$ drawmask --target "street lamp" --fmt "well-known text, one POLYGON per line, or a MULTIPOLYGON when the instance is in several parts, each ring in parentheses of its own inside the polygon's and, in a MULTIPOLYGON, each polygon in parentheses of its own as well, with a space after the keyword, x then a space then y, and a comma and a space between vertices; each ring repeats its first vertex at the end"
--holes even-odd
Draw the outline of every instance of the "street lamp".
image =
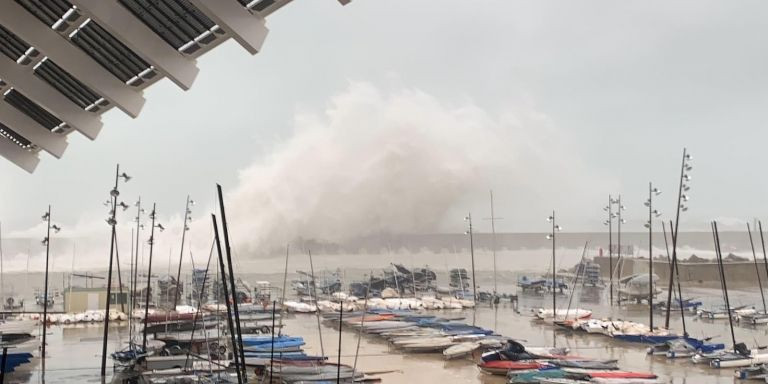
POLYGON ((649 182, 649 195, 644 204, 648 209, 648 220, 645 224, 645 227, 648 228, 649 256, 649 295, 648 299, 649 307, 649 322, 650 328, 652 331, 654 327, 653 318, 653 301, 655 292, 653 276, 653 262, 652 225, 654 217, 658 218, 662 214, 657 210, 653 208, 653 197, 661 194, 661 191, 653 186, 651 182, 649 182))
MULTIPOLYGON (((684 147, 680 171, 676 216, 674 225, 674 229, 671 229, 672 241, 672 254, 670 267, 668 287, 667 308, 665 316, 665 328, 669 327, 672 293, 674 278, 678 274, 678 297, 682 301, 681 288, 679 282, 679 274, 677 262, 677 244, 679 225, 680 213, 688 211, 688 206, 687 202, 690 200, 690 196, 683 193, 690 191, 690 182, 692 178, 689 173, 693 168, 691 164, 692 157, 684 147)), ((683 330, 686 337, 687 335, 685 324, 685 317, 681 316, 683 330)))
POLYGON ((175 310, 178 303, 178 299, 181 295, 180 288, 180 278, 181 268, 183 257, 184 248, 186 232, 189 230, 188 222, 192 220, 191 216, 192 210, 189 208, 195 204, 194 199, 193 201, 188 194, 186 200, 185 213, 184 220, 182 224, 182 234, 180 252, 179 262, 176 279, 176 288, 174 296, 173 305, 172 310, 175 310))
MULTIPOLYGON (((106 221, 111 228, 111 237, 110 254, 107 283, 107 287, 106 304, 104 320, 104 329, 101 360, 101 377, 106 376, 107 343, 109 330, 109 318, 112 282, 113 264, 113 260, 115 256, 116 236, 116 210, 117 206, 126 207, 125 203, 118 204, 118 198, 120 194, 119 189, 119 180, 122 178, 126 183, 132 178, 124 172, 120 173, 119 163, 116 167, 115 180, 114 186, 110 191, 111 208, 109 213, 109 217, 106 221)), ((118 278, 121 280, 119 269, 120 269, 120 264, 118 259, 117 263, 118 267, 118 278)), ((120 284, 121 296, 122 301, 122 284, 120 284)), ((121 300, 123 306, 124 304, 121 300)))
POLYGON ((45 272, 44 280, 43 303, 44 308, 42 322, 43 326, 41 356, 42 360, 43 372, 45 372, 46 347, 47 341, 45 328, 47 323, 48 300, 49 272, 49 257, 50 253, 51 231, 53 229, 54 233, 58 233, 62 228, 55 224, 51 225, 51 206, 49 205, 47 211, 42 216, 43 221, 46 223, 46 235, 42 242, 46 247, 45 272))
POLYGON ((621 260, 621 224, 625 224, 627 222, 622 217, 622 211, 626 210, 626 208, 621 202, 621 194, 616 199, 609 195, 608 205, 602 208, 604 211, 608 212, 608 219, 603 223, 609 227, 609 278, 610 282, 609 293, 609 298, 611 306, 614 304, 614 278, 612 230, 614 218, 617 222, 618 238, 618 252, 619 260, 621 260))
POLYGON ((152 265, 153 247, 155 242, 154 235, 154 228, 163 228, 158 222, 156 225, 156 204, 153 204, 153 208, 149 215, 151 222, 151 231, 148 243, 150 246, 147 277, 147 284, 145 300, 145 309, 143 329, 142 353, 146 352, 147 334, 147 321, 149 308, 151 285, 151 271, 152 265))
POLYGON ((553 317, 556 317, 556 290, 557 286, 556 279, 556 233, 562 230, 562 227, 556 224, 556 220, 555 211, 553 211, 551 216, 547 217, 547 222, 551 222, 552 226, 551 232, 547 234, 546 238, 552 242, 552 288, 553 317))

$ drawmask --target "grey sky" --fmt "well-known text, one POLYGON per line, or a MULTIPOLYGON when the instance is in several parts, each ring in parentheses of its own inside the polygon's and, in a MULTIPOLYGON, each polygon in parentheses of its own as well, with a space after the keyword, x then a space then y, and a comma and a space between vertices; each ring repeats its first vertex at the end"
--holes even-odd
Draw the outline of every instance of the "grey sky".
MULTIPOLYGON (((345 91, 351 82, 367 82, 385 93, 414 88, 449 106, 470 104, 497 118, 507 110, 524 107, 546 117, 551 135, 538 138, 538 156, 521 156, 515 167, 536 170, 537 187, 523 186, 504 167, 484 171, 492 176, 455 201, 436 230, 462 230, 462 213, 473 209, 477 218, 487 215, 487 189, 495 188, 500 231, 545 231, 544 217, 555 207, 566 230, 600 230, 607 193, 623 193, 629 216, 639 230, 647 183, 651 179, 664 191, 659 208, 670 214, 682 146, 687 146, 695 156, 691 210, 685 219, 694 227, 703 227, 706 220, 716 217, 744 219, 755 216, 768 217, 762 155, 768 135, 762 126, 767 112, 768 25, 764 19, 768 4, 761 1, 581 1, 575 2, 549 1, 357 0, 343 8, 331 0, 297 0, 268 19, 271 32, 261 53, 252 57, 231 41, 200 59, 200 75, 190 92, 183 92, 165 79, 146 91, 147 105, 135 121, 115 110, 104 117, 105 128, 95 143, 72 134, 69 149, 61 161, 46 157, 33 176, 5 161, 0 162, 2 201, 0 213, 4 229, 20 230, 35 224, 48 202, 54 205, 54 215, 63 223, 100 219, 117 161, 135 178, 122 191, 128 200, 141 193, 145 201, 158 201, 161 214, 181 214, 186 193, 209 207, 217 180, 229 191, 238 185, 237 172, 260 160, 291 137, 297 110, 322 114, 332 97, 345 91), (541 156, 558 160, 541 163, 541 156)), ((516 144, 518 149, 527 146, 528 131, 516 144)))

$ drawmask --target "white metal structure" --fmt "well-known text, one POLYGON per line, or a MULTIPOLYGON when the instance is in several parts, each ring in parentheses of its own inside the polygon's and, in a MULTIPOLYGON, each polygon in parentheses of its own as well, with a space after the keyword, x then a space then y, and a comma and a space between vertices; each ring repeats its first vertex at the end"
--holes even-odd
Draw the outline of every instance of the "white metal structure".
MULTIPOLYGON (((134 118, 138 116, 144 104, 143 90, 165 76, 185 91, 191 87, 198 73, 196 58, 232 37, 252 55, 259 52, 268 33, 265 18, 292 0, 0 0, 0 96, 0 155, 31 173, 39 162, 39 152, 44 151, 57 158, 62 156, 67 147, 67 135, 75 130, 94 141, 102 127, 101 114, 115 107, 134 118)), ((345 6, 351 0, 337 0, 345 6)))

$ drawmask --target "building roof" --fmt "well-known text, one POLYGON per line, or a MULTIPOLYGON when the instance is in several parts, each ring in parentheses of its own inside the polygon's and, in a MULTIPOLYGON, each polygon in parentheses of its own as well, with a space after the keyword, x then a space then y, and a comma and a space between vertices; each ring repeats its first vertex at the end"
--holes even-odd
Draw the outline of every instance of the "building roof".
MULTIPOLYGON (((0 130, 0 155, 31 173, 38 165, 41 151, 58 159, 67 149, 67 136, 75 131, 94 141, 102 128, 101 114, 115 107, 134 118, 139 115, 144 104, 143 90, 166 76, 184 91, 191 87, 198 73, 195 59, 232 37, 251 54, 258 54, 267 35, 266 17, 286 5, 290 0, 26 0, 2 0, 0 4, 0 130)), ((338 0, 343 6, 352 0, 338 0)))

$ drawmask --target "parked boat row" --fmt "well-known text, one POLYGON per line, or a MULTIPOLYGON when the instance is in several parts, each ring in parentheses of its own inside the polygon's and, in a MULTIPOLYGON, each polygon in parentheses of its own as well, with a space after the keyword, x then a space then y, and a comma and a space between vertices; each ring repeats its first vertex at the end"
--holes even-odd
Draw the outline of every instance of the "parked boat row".
MULTIPOLYGON (((438 310, 451 309, 458 310, 475 307, 475 302, 471 300, 461 299, 450 297, 423 296, 418 298, 369 298, 367 302, 367 307, 372 310, 438 310)), ((319 300, 315 304, 307 302, 289 301, 285 301, 283 304, 289 312, 302 313, 313 313, 319 310, 321 312, 339 312, 343 308, 344 312, 350 312, 361 311, 366 305, 365 300, 352 296, 347 296, 340 292, 336 292, 333 300, 319 300)))

